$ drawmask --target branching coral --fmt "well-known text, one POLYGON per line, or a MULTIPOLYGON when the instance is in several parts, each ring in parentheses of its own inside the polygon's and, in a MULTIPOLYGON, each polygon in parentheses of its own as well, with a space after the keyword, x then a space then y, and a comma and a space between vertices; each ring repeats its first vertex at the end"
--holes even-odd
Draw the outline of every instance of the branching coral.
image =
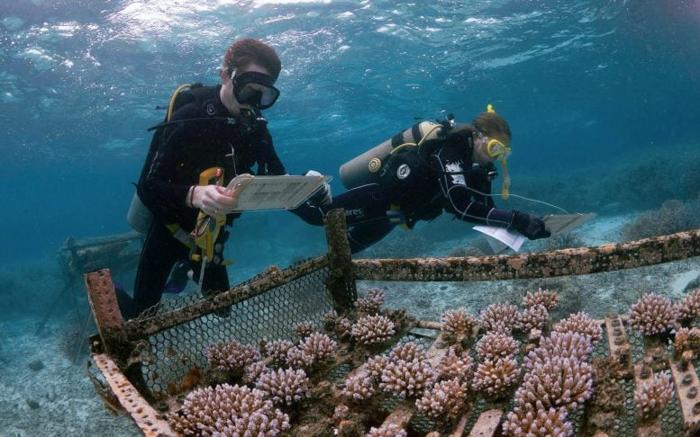
POLYGON ((578 333, 589 337, 592 343, 596 343, 600 338, 602 334, 602 329, 599 323, 584 312, 580 312, 571 315, 555 324, 552 331, 563 333, 567 332, 578 333))
POLYGON ((700 350, 700 328, 695 327, 691 328, 686 328, 682 327, 677 329, 674 339, 674 350, 677 355, 681 355, 686 351, 696 351, 700 350))
POLYGON ((313 324, 305 321, 306 322, 301 322, 295 325, 295 332, 298 337, 303 340, 314 332, 315 328, 313 324))
POLYGON ((289 429, 289 417, 278 409, 274 409, 272 401, 265 399, 262 391, 243 386, 223 384, 215 387, 208 387, 194 390, 187 395, 180 411, 169 415, 169 420, 175 431, 182 435, 214 435, 220 433, 224 435, 278 435, 283 431, 289 429))
POLYGON ((700 315, 700 289, 696 289, 675 304, 678 320, 683 321, 689 321, 694 319, 700 315))
POLYGON ((328 336, 324 334, 317 333, 313 333, 307 337, 298 345, 288 350, 286 360, 289 366, 296 368, 308 369, 316 365, 333 358, 337 348, 337 343, 328 336))
POLYGON ((637 410, 640 416, 644 419, 652 419, 657 417, 665 408, 668 403, 672 398, 674 394, 673 385, 670 375, 665 372, 655 376, 651 380, 643 381, 635 390, 634 398, 637 410))
POLYGON ((378 313, 385 300, 385 296, 383 290, 377 288, 373 288, 368 290, 366 297, 357 299, 355 303, 355 306, 358 312, 368 315, 374 315, 378 313))
POLYGON ((526 308, 530 308, 537 305, 544 305, 547 311, 552 311, 556 307, 559 298, 557 293, 544 289, 540 288, 535 292, 528 292, 523 298, 523 304, 526 308))
POLYGON ((245 367, 244 372, 244 382, 249 383, 253 383, 259 378, 261 374, 269 370, 264 361, 257 361, 245 367))
POLYGON ((676 314, 675 309, 670 300, 657 294, 652 293, 644 296, 640 299, 631 307, 630 316, 630 323, 633 328, 645 335, 650 336, 664 333, 672 328, 676 320, 676 314))
POLYGON ((402 360, 406 361, 419 360, 423 361, 426 357, 426 353, 425 349, 416 343, 412 341, 408 341, 397 345, 393 347, 388 356, 389 360, 402 360))
POLYGON ((502 358, 512 358, 519 352, 520 343, 511 336, 498 332, 489 332, 480 339, 476 346, 477 353, 481 360, 494 360, 502 358))
POLYGON ((389 359, 382 372, 379 386, 383 391, 394 394, 403 398, 414 397, 420 394, 426 389, 432 386, 436 378, 435 372, 427 361, 415 360, 408 361, 396 359, 389 359))
POLYGON ((514 358, 506 358, 495 360, 487 360, 479 364, 473 378, 473 386, 476 391, 483 392, 492 397, 499 397, 505 395, 513 386, 517 381, 519 374, 518 364, 514 358))
POLYGON ((285 340, 274 340, 266 343, 263 348, 265 355, 271 359, 273 364, 280 365, 286 364, 287 360, 287 353, 294 345, 291 341, 285 340))
POLYGON ((264 392, 268 398, 272 400, 274 404, 289 406, 306 398, 309 392, 309 379, 304 371, 300 369, 279 369, 277 370, 269 370, 261 374, 256 383, 256 388, 264 392))
POLYGON ((378 355, 368 359, 364 366, 369 372, 372 378, 377 381, 381 379, 381 375, 388 362, 388 358, 383 355, 378 355))
POLYGON ((543 330, 547 325, 549 318, 549 313, 544 305, 539 304, 528 307, 520 313, 517 325, 518 329, 524 332, 528 332, 534 329, 543 330))
POLYGON ((529 352, 525 358, 522 366, 528 371, 538 366, 543 364, 552 357, 557 357, 570 358, 579 361, 587 361, 590 359, 593 349, 590 337, 577 333, 568 332, 564 333, 554 332, 549 336, 541 339, 538 347, 529 352))
POLYGON ((387 425, 383 425, 379 428, 371 427, 370 431, 366 435, 366 437, 407 437, 407 432, 395 424, 389 424, 387 425))
POLYGON ((466 407, 465 403, 467 395, 467 385, 460 381, 458 377, 448 380, 437 382, 430 390, 426 390, 421 398, 417 400, 416 405, 419 411, 433 419, 439 419, 444 418, 453 419, 457 417, 466 407))
POLYGON ((393 322, 385 316, 379 315, 372 316, 365 316, 361 318, 352 326, 351 333, 352 336, 358 343, 367 345, 381 343, 386 341, 392 337, 395 333, 395 326, 393 322))
POLYGON ((472 332, 477 324, 476 318, 470 314, 463 308, 458 308, 460 309, 446 311, 442 316, 443 327, 442 330, 446 340, 451 343, 457 343, 472 336, 472 332))
POLYGON ((350 319, 346 318, 341 318, 336 321, 335 330, 336 334, 342 339, 346 339, 352 337, 352 331, 353 323, 350 319))
POLYGON ((458 354, 454 347, 450 347, 445 355, 441 360, 438 367, 438 378, 442 380, 457 378, 462 382, 467 383, 472 382, 474 362, 467 351, 464 351, 458 354))
POLYGON ((573 436, 573 429, 571 424, 567 419, 567 413, 565 409, 556 409, 554 408, 534 410, 530 404, 523 406, 516 406, 512 412, 508 413, 507 417, 502 426, 502 430, 505 436, 514 437, 539 436, 562 437, 573 436))
POLYGON ((522 384, 516 392, 515 397, 516 405, 524 405, 528 404, 546 409, 563 407, 570 411, 589 399, 592 394, 592 368, 589 363, 570 358, 558 357, 554 356, 528 371, 524 376, 522 384))
POLYGON ((254 346, 241 344, 235 340, 230 342, 222 343, 211 345, 205 350, 205 354, 211 367, 216 370, 227 372, 242 373, 247 366, 260 359, 260 355, 258 351, 254 346))
POLYGON ((491 304, 482 311, 480 316, 484 328, 488 331, 494 331, 509 334, 516 326, 518 319, 518 308, 511 304, 491 304))
POLYGON ((373 380, 361 374, 348 377, 345 381, 344 386, 341 392, 345 398, 351 401, 358 402, 366 400, 370 398, 375 394, 376 390, 373 380))

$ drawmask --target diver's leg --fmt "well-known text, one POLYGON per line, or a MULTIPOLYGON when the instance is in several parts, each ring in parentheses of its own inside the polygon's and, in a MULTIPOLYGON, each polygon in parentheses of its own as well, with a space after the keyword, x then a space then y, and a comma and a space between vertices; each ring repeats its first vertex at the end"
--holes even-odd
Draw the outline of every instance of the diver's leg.
POLYGON ((334 197, 331 203, 318 206, 307 202, 291 212, 298 216, 307 223, 313 225, 322 226, 326 215, 330 210, 341 208, 345 209, 349 224, 354 221, 354 217, 365 215, 361 211, 367 209, 371 210, 376 209, 377 203, 381 204, 378 209, 383 209, 386 202, 378 184, 374 183, 354 188, 334 197))
POLYGON ((353 226, 349 230, 347 234, 351 250, 352 253, 356 253, 369 247, 382 239, 391 232, 395 226, 387 217, 382 220, 378 219, 372 222, 367 222, 353 226))
POLYGON ((159 223, 155 221, 149 230, 142 250, 135 282, 133 299, 135 315, 156 304, 160 301, 165 286, 172 268, 176 261, 187 258, 189 249, 173 237, 169 230, 159 223))

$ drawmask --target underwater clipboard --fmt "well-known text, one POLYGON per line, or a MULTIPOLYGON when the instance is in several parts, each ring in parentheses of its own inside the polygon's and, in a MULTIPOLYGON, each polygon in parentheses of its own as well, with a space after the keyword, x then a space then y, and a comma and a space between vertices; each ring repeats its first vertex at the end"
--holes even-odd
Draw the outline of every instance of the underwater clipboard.
POLYGON ((596 216, 596 213, 585 213, 587 214, 578 213, 576 214, 569 214, 547 215, 543 217, 546 229, 550 231, 552 236, 554 236, 570 232, 579 227, 596 216))
POLYGON ((294 209, 298 207, 321 188, 328 179, 324 176, 294 176, 290 175, 274 176, 255 176, 247 174, 236 176, 228 185, 228 189, 235 189, 239 192, 237 206, 233 212, 272 210, 285 210, 294 209))

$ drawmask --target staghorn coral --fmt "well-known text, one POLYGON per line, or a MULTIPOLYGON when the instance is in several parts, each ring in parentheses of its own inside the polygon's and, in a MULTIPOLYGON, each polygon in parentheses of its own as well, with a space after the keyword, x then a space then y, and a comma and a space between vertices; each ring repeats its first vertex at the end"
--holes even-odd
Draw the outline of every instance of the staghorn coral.
POLYGON ((300 347, 296 346, 289 349, 287 353, 286 360, 286 364, 291 367, 297 369, 310 369, 314 363, 313 356, 306 354, 300 347))
POLYGON ((351 335, 358 343, 366 345, 381 343, 386 341, 392 337, 396 332, 394 323, 386 317, 381 315, 377 315, 373 316, 365 316, 361 318, 352 326, 351 335))
POLYGON ((696 289, 675 304, 676 312, 679 321, 691 321, 700 315, 700 289, 696 289))
POLYGON ((561 333, 570 332, 577 333, 588 336, 591 340, 592 343, 596 343, 600 338, 602 334, 602 330, 600 325, 597 321, 593 319, 587 314, 583 312, 580 312, 570 315, 566 318, 556 323, 553 327, 552 331, 561 333))
POLYGON ((424 348, 416 343, 412 341, 408 341, 397 345, 393 347, 388 356, 389 360, 402 360, 407 361, 418 360, 423 361, 426 357, 426 352, 424 348))
POLYGON ((379 385, 380 389, 388 393, 394 394, 402 398, 414 397, 420 394, 426 389, 430 388, 435 381, 436 377, 435 372, 427 361, 413 360, 409 361, 393 359, 388 361, 382 372, 379 385))
POLYGON ((386 356, 382 355, 378 355, 368 359, 364 366, 369 372, 372 378, 377 381, 381 379, 381 375, 389 360, 386 356))
POLYGON ((530 404, 540 409, 558 408, 562 407, 571 411, 591 397, 593 381, 592 376, 592 367, 589 363, 576 360, 577 359, 553 356, 541 364, 537 365, 525 374, 522 384, 516 392, 515 397, 516 406, 530 404))
POLYGON ((521 344, 511 336, 498 332, 489 332, 482 337, 476 344, 476 350, 478 355, 481 360, 494 360, 502 358, 513 358, 518 352, 521 344))
POLYGON ((341 394, 350 401, 358 402, 366 400, 372 397, 375 393, 376 389, 372 379, 360 374, 359 374, 348 377, 345 381, 341 394))
POLYGON ((251 345, 245 345, 235 341, 222 343, 211 345, 205 350, 205 354, 208 360, 209 364, 213 369, 225 372, 242 373, 247 366, 260 359, 260 355, 257 349, 251 345))
POLYGON ((416 405, 417 409, 428 417, 434 419, 439 419, 443 418, 452 419, 456 418, 466 408, 467 385, 459 380, 459 378, 455 378, 438 382, 430 390, 426 390, 421 398, 416 401, 416 405))
POLYGON ((259 378, 261 374, 269 370, 264 361, 257 361, 247 366, 246 366, 244 370, 243 381, 247 383, 254 383, 259 378))
POLYGON ((378 313, 380 309, 384 302, 385 298, 384 292, 378 288, 372 288, 368 290, 366 297, 357 299, 355 303, 355 306, 358 312, 368 315, 374 315, 378 313))
POLYGON ((547 311, 552 311, 556 306, 558 302, 559 297, 557 293, 542 288, 538 288, 538 291, 534 292, 527 292, 523 299, 523 307, 530 308, 537 305, 544 305, 547 311))
POLYGON ((392 423, 392 424, 383 425, 378 428, 372 426, 370 430, 366 435, 366 437, 406 437, 408 433, 397 425, 392 423))
POLYGON ((470 383, 473 376, 474 369, 473 371, 474 362, 467 350, 458 354, 454 347, 450 347, 445 355, 441 360, 438 366, 438 378, 442 380, 446 380, 455 378, 459 378, 461 382, 470 383))
POLYGON ((480 316, 484 328, 488 331, 494 331, 509 334, 515 327, 518 320, 518 308, 511 304, 491 304, 482 311, 480 316))
POLYGON ((294 347, 294 345, 291 341, 285 340, 274 340, 266 343, 263 348, 265 355, 271 359, 273 364, 280 365, 284 365, 287 361, 287 354, 290 349, 294 347))
POLYGON ((280 369, 276 370, 269 370, 261 374, 256 383, 256 388, 264 392, 269 399, 275 404, 289 406, 306 398, 309 393, 309 379, 304 371, 300 369, 280 369))
POLYGON ((477 369, 473 377, 473 386, 474 390, 486 393, 489 396, 498 398, 506 394, 513 386, 517 381, 519 374, 519 369, 516 360, 512 358, 505 358, 496 360, 486 360, 478 365, 477 369))
POLYGON ((183 435, 213 435, 217 434, 228 435, 260 435, 267 436, 278 435, 289 428, 289 417, 278 409, 274 409, 272 401, 265 399, 262 391, 243 386, 224 384, 213 388, 209 387, 197 389, 189 393, 185 399, 182 407, 178 412, 169 414, 168 419, 176 433, 183 435))
POLYGON ((294 368, 309 369, 317 365, 333 358, 337 348, 337 343, 328 336, 324 334, 317 333, 313 333, 307 337, 298 345, 288 350, 286 360, 288 365, 294 368))
POLYGON ((559 437, 567 437, 573 435, 573 429, 571 424, 567 419, 567 413, 565 409, 556 409, 554 408, 534 410, 530 404, 523 406, 516 406, 508 415, 502 426, 503 435, 510 437, 540 436, 559 437))
POLYGON ((528 307, 520 313, 517 325, 518 329, 524 332, 528 332, 534 329, 543 330, 547 325, 549 318, 549 313, 544 305, 539 304, 528 307))
POLYGON ((593 349, 590 337, 578 333, 568 332, 563 333, 557 332, 553 332, 550 336, 540 339, 539 346, 528 353, 523 362, 523 366, 527 371, 531 370, 537 366, 543 364, 552 357, 557 357, 570 358, 579 361, 587 361, 590 359, 593 349))
POLYGON ((295 325, 295 332, 298 337, 303 340, 310 335, 315 331, 314 325, 308 321, 304 321, 299 323, 295 325))
POLYGON ((635 390, 634 399, 638 414, 645 420, 650 420, 656 418, 665 408, 674 395, 673 383, 669 374, 665 372, 655 376, 650 380, 643 381, 635 390))
POLYGON ((474 329, 477 325, 477 321, 475 317, 470 314, 463 307, 455 310, 449 310, 444 313, 443 314, 441 319, 443 323, 442 331, 446 340, 450 343, 458 343, 471 337, 474 329))
POLYGON ((630 323, 633 328, 645 335, 650 336, 665 333, 673 327, 676 319, 676 313, 673 305, 670 300, 657 294, 645 294, 631 307, 630 314, 630 323))

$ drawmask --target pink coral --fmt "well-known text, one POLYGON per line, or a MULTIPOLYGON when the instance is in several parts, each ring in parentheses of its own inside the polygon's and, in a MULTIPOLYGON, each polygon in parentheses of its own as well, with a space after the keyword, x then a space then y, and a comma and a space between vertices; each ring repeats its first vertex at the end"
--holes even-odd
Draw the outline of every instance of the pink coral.
POLYGON ((684 351, 697 351, 700 347, 700 328, 695 327, 691 328, 682 327, 677 329, 674 338, 674 350, 677 355, 681 355, 684 351))
POLYGON ((307 337, 298 345, 288 350, 286 360, 288 365, 295 368, 309 369, 333 358, 337 349, 337 343, 328 336, 324 334, 317 333, 313 333, 307 337))
POLYGON ((439 379, 446 380, 456 378, 465 383, 470 383, 472 379, 474 371, 474 361, 466 350, 458 354, 454 347, 450 347, 445 355, 441 360, 438 367, 438 375, 439 379))
POLYGON ((381 315, 377 315, 373 316, 365 316, 361 318, 352 326, 351 335, 358 343, 367 345, 372 344, 382 343, 388 340, 396 333, 394 323, 386 317, 381 315))
POLYGON ((381 375, 389 360, 386 356, 382 355, 378 355, 368 359, 364 366, 369 372, 372 378, 378 381, 381 377, 381 375))
POLYGON ((217 370, 227 372, 242 373, 247 366, 260 359, 260 355, 257 349, 251 345, 245 345, 235 341, 222 343, 211 345, 205 350, 205 354, 211 367, 217 370))
POLYGON ((634 397, 637 410, 640 416, 644 419, 653 419, 660 415, 668 403, 673 397, 674 393, 673 384, 669 373, 661 373, 650 380, 644 381, 635 389, 634 397))
POLYGON ((272 400, 274 404, 289 406, 306 398, 309 393, 309 379, 304 371, 300 369, 280 369, 276 370, 269 370, 263 373, 258 379, 256 383, 256 388, 264 392, 268 398, 272 400))
POLYGON ((335 326, 335 331, 337 335, 341 338, 348 338, 352 336, 352 331, 353 323, 350 319, 346 318, 339 318, 335 326))
POLYGON ((273 364, 279 365, 283 365, 286 363, 287 353, 294 345, 291 341, 285 340, 276 340, 267 342, 263 348, 266 356, 270 358, 273 364))
POLYGON ((530 404, 540 409, 558 408, 562 407, 572 411, 592 396, 592 368, 589 363, 575 360, 576 359, 553 356, 543 363, 537 365, 525 374, 522 384, 516 392, 515 397, 516 405, 530 404))
POLYGON ((675 304, 678 319, 682 321, 690 321, 700 316, 700 287, 699 289, 695 289, 682 299, 675 304))
POLYGON ((529 307, 520 313, 517 326, 520 331, 527 332, 536 329, 542 330, 546 327, 549 320, 549 313, 544 305, 538 304, 529 307))
POLYGON ((499 303, 490 305, 483 310, 482 311, 480 317, 481 318, 483 327, 488 331, 494 331, 509 334, 516 326, 519 316, 517 307, 511 304, 503 304, 499 303))
POLYGON ((442 332, 448 342, 453 343, 458 343, 471 337, 477 324, 476 318, 470 314, 463 308, 458 308, 460 309, 446 311, 442 316, 442 321, 443 325, 442 332))
POLYGON ((383 425, 378 428, 372 426, 370 430, 366 435, 366 437, 406 437, 408 433, 397 425, 392 423, 393 424, 383 425))
POLYGON ((348 377, 345 381, 344 386, 341 392, 345 398, 351 401, 358 402, 366 400, 372 397, 375 393, 376 389, 372 379, 360 374, 348 377))
POLYGON ((503 358, 512 358, 519 352, 520 343, 511 336, 498 332, 489 332, 480 339, 476 345, 476 350, 479 357, 483 360, 487 359, 492 360, 503 358))
POLYGON ((255 383, 255 382, 263 372, 269 370, 264 361, 257 361, 245 367, 244 374, 244 382, 249 383, 255 383))
POLYGON ((630 316, 630 323, 633 328, 645 335, 650 336, 665 333, 673 327, 676 320, 676 314, 675 309, 670 300, 657 294, 647 294, 640 299, 631 307, 630 316))
POLYGON ((552 311, 556 306, 558 302, 558 294, 545 289, 540 288, 535 292, 527 292, 523 299, 523 304, 526 308, 530 308, 536 305, 544 305, 547 311, 552 311))
POLYGON ((355 303, 358 312, 368 315, 374 315, 378 313, 385 300, 384 292, 378 288, 373 288, 368 290, 366 297, 357 299, 355 303))
POLYGON ((596 343, 600 338, 602 334, 602 330, 600 325, 597 321, 593 319, 587 314, 583 312, 569 315, 567 318, 560 321, 554 325, 553 330, 555 332, 570 332, 577 333, 588 336, 591 340, 592 343, 596 343))
POLYGON ((432 386, 436 378, 435 372, 427 361, 413 360, 409 361, 393 359, 395 360, 389 360, 382 372, 379 386, 383 391, 394 394, 403 398, 414 397, 420 394, 426 389, 432 386))
POLYGON ((389 360, 402 360, 406 361, 419 360, 424 360, 426 357, 426 353, 425 349, 416 343, 417 342, 410 341, 401 343, 393 347, 388 356, 389 360))
POLYGON ((573 435, 573 429, 571 424, 567 419, 567 413, 565 409, 557 409, 553 408, 534 410, 531 405, 516 406, 512 412, 508 413, 507 417, 502 426, 503 435, 510 437, 542 436, 557 437, 567 437, 573 435))
POLYGON ((516 384, 519 374, 519 369, 516 360, 512 358, 505 358, 496 360, 487 360, 479 364, 473 378, 473 386, 475 391, 482 392, 493 397, 500 397, 506 394, 516 384))
POLYGON ((299 323, 295 325, 295 332, 298 337, 303 340, 314 332, 315 328, 313 324, 307 321, 299 323))
POLYGON ((223 384, 213 388, 209 387, 197 389, 189 393, 185 399, 182 407, 178 412, 170 414, 168 419, 176 433, 183 435, 278 435, 289 428, 289 417, 278 409, 274 409, 273 404, 270 400, 266 400, 262 391, 243 386, 223 384))
POLYGON ((430 390, 426 390, 421 398, 416 401, 416 408, 428 417, 434 419, 439 419, 443 418, 452 419, 456 418, 466 408, 467 386, 457 378, 437 382, 430 390))
POLYGON ((541 365, 552 357, 556 357, 571 358, 577 361, 589 361, 593 350, 590 337, 577 333, 567 332, 565 333, 553 332, 550 336, 540 339, 539 346, 528 353, 523 362, 523 366, 527 371, 531 370, 537 366, 541 365))

